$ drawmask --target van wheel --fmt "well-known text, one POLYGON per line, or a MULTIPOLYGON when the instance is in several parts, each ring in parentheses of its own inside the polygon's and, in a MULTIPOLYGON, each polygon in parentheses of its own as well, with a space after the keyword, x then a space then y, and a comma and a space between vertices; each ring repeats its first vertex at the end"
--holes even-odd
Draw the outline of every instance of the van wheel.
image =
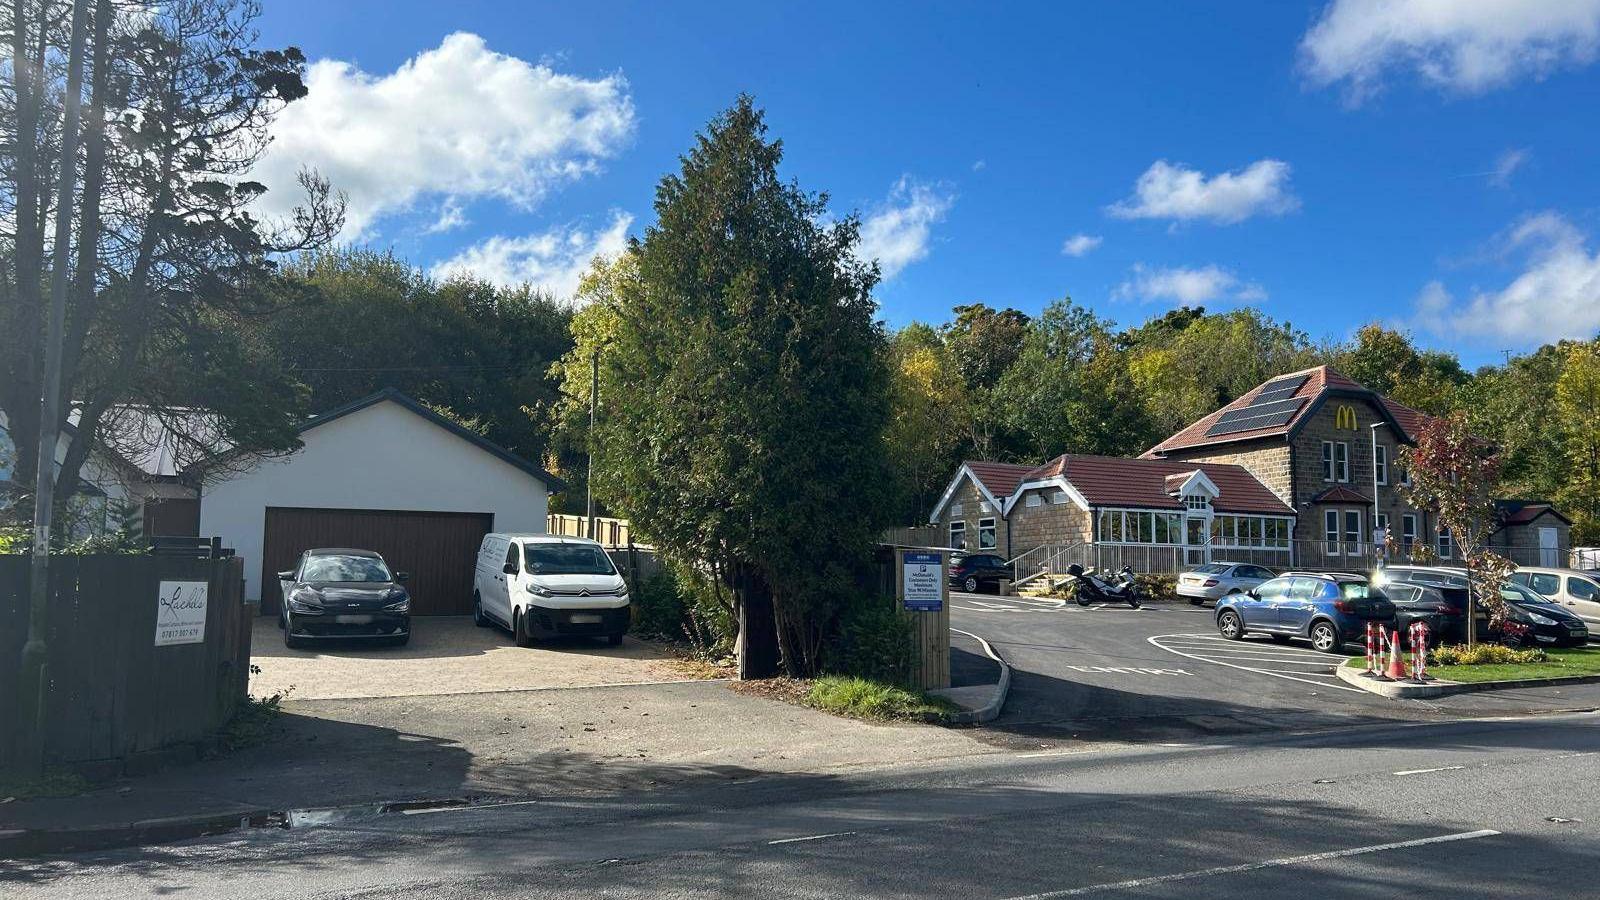
POLYGON ((476 590, 474 593, 473 620, 474 624, 479 627, 488 627, 491 623, 485 615, 482 607, 481 596, 476 590))
POLYGON ((513 634, 515 644, 520 647, 531 647, 536 644, 536 640, 531 634, 524 616, 518 613, 514 613, 513 634))

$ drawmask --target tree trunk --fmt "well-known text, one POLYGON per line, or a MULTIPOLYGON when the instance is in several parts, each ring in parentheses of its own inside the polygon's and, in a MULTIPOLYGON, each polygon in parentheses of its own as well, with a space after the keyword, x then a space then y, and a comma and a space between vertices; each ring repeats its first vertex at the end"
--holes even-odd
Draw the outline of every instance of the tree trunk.
POLYGON ((749 566, 741 564, 737 575, 738 635, 735 645, 739 680, 749 680, 770 677, 778 673, 778 645, 772 593, 764 578, 751 570, 749 566))
MULTIPOLYGON (((8 325, 10 348, 4 395, 0 397, 8 417, 8 429, 17 450, 13 478, 18 484, 31 485, 35 477, 42 389, 40 355, 43 344, 43 298, 42 287, 43 231, 39 221, 44 190, 40 173, 38 123, 42 61, 34 56, 29 39, 32 26, 28 0, 13 0, 12 73, 16 121, 14 134, 15 228, 13 255, 15 296, 8 325)), ((46 28, 41 15, 40 30, 46 28)))

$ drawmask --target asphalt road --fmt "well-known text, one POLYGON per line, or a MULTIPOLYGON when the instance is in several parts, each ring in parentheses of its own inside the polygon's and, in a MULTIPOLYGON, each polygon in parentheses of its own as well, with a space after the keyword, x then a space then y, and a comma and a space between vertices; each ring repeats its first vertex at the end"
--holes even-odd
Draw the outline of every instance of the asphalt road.
POLYGON ((1179 603, 1151 603, 1136 611, 1123 606, 1085 607, 1048 600, 956 593, 951 596, 952 627, 984 636, 1013 667, 1012 691, 1002 715, 986 732, 990 740, 1018 749, 1066 746, 1075 742, 1188 740, 1210 736, 1344 728, 1352 725, 1429 721, 1600 708, 1600 684, 1461 695, 1430 701, 1394 701, 1354 689, 1334 678, 1333 669, 1345 657, 1316 653, 1304 642, 1276 643, 1264 636, 1248 636, 1244 642, 1228 642, 1216 635, 1212 610, 1179 603))
POLYGON ((582 800, 552 796, 498 807, 348 819, 315 827, 263 830, 175 845, 0 865, 0 893, 9 898, 317 898, 708 897, 805 898, 949 896, 996 898, 1091 896, 1118 897, 1541 898, 1590 895, 1600 860, 1600 781, 1593 777, 1600 748, 1600 717, 1582 714, 1531 719, 1369 725, 1305 734, 1248 735, 1187 742, 992 754, 941 767, 907 768, 889 774, 776 776, 738 783, 703 783, 582 800))

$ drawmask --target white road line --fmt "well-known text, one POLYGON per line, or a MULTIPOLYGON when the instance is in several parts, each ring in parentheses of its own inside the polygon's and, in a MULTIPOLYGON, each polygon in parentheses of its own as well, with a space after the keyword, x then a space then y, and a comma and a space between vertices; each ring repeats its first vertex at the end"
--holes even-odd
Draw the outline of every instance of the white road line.
POLYGON ((838 837, 849 836, 857 833, 853 831, 830 833, 773 840, 766 842, 768 846, 802 842, 806 842, 838 837))
POLYGON ((1391 774, 1395 776, 1405 776, 1434 773, 1447 771, 1464 770, 1465 766, 1449 766, 1421 769, 1396 771, 1391 774))
POLYGON ((1342 656, 1336 657, 1332 655, 1308 649, 1288 648, 1277 648, 1272 645, 1253 646, 1249 645, 1226 647, 1199 644, 1192 642, 1173 641, 1164 643, 1169 646, 1200 652, 1236 655, 1258 655, 1289 659, 1308 658, 1315 657, 1325 661, 1337 659, 1341 662, 1347 657, 1342 656))
POLYGON ((1361 694, 1367 693, 1361 689, 1337 684, 1328 684, 1303 677, 1306 673, 1292 675, 1254 667, 1246 666, 1172 649, 1160 643, 1158 639, 1164 637, 1182 637, 1179 635, 1160 635, 1147 638, 1147 642, 1165 651, 1196 660, 1218 665, 1318 686, 1320 688, 1336 689, 1361 694))
POLYGON ((1331 663, 1325 660, 1297 660, 1280 657, 1248 656, 1244 655, 1231 655, 1221 658, 1238 661, 1257 663, 1268 663, 1274 665, 1309 666, 1332 669, 1336 667, 1337 663, 1331 663))
POLYGON ((1010 900, 1042 900, 1120 890, 1130 890, 1155 885, 1215 876, 1250 872, 1264 869, 1346 858, 1354 856, 1499 835, 1498 831, 1484 829, 1477 831, 1449 834, 1427 838, 1266 860, 1261 862, 1219 867, 1188 872, 1041 893, 1012 898, 1010 900))

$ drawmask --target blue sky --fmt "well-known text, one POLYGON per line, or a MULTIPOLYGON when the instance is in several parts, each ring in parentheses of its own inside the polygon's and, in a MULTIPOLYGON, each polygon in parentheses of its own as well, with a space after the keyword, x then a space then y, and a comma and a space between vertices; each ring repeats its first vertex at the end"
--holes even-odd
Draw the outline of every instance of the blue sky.
POLYGON ((1033 312, 1065 294, 1124 324, 1189 301, 1218 309, 1249 302, 1318 336, 1342 337, 1372 319, 1411 329, 1422 343, 1458 351, 1472 365, 1563 337, 1592 337, 1600 327, 1600 0, 1280 0, 1228 3, 872 4, 393 2, 268 0, 260 26, 265 45, 297 44, 313 62, 310 95, 282 117, 263 180, 277 187, 300 165, 316 166, 352 195, 351 240, 394 250, 430 272, 469 268, 491 277, 569 287, 585 260, 649 224, 655 185, 711 115, 750 91, 785 144, 787 174, 865 217, 871 250, 889 274, 878 293, 887 322, 944 321, 953 305, 979 300, 1033 312))

